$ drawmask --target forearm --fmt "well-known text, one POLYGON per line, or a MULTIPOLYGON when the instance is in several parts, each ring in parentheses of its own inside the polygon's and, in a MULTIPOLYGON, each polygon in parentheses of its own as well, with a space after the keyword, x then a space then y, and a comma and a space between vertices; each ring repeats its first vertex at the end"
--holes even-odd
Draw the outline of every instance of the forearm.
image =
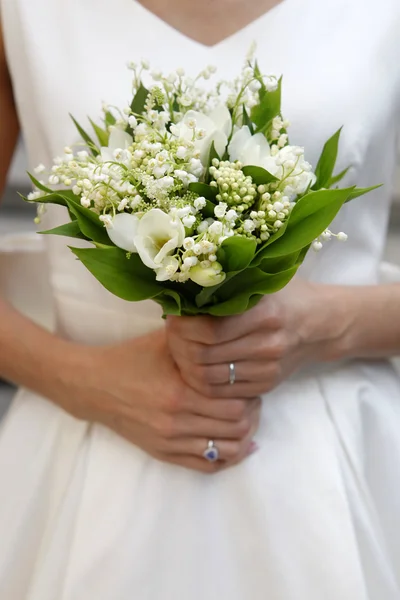
POLYGON ((326 305, 325 322, 325 328, 329 331, 322 353, 323 359, 328 360, 351 358, 379 358, 400 355, 400 284, 389 284, 372 286, 324 286, 324 297, 321 301, 326 305))
POLYGON ((70 344, 38 326, 19 313, 4 300, 0 299, 0 377, 32 390, 48 398, 57 398, 60 391, 64 390, 67 377, 67 367, 71 354, 70 344))

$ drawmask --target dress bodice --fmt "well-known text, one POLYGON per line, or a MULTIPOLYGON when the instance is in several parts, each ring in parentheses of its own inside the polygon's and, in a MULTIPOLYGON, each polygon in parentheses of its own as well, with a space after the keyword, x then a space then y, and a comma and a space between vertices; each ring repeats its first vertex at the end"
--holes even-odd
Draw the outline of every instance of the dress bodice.
MULTIPOLYGON (((206 47, 178 32, 133 0, 114 0, 112 8, 95 0, 71 0, 67 3, 56 0, 0 0, 6 47, 18 110, 28 150, 30 164, 47 163, 78 139, 68 113, 84 124, 86 117, 99 115, 102 101, 121 106, 129 100, 131 75, 126 66, 127 61, 146 57, 154 67, 167 71, 182 65, 188 73, 196 73, 209 63, 217 65, 221 78, 232 78, 240 67, 252 42, 257 41, 257 57, 263 72, 283 75, 283 113, 291 122, 290 141, 306 147, 306 158, 315 166, 324 141, 340 127, 344 126, 337 170, 351 166, 343 184, 366 186, 383 183, 382 188, 345 206, 332 229, 345 231, 349 237, 347 244, 330 242, 319 255, 310 255, 301 270, 303 277, 330 283, 359 284, 375 282, 384 245, 391 199, 400 111, 400 71, 397 66, 400 49, 400 6, 397 0, 326 0, 286 0, 248 26, 212 47, 206 47)), ((113 297, 100 286, 67 249, 68 239, 48 236, 47 241, 51 280, 60 327, 70 336, 96 341, 108 338, 102 325, 105 310, 120 324, 114 338, 144 331, 159 319, 159 308, 151 303, 127 304, 113 297), (92 319, 74 319, 79 310, 84 314, 91 313, 92 319)), ((66 219, 62 211, 54 207, 47 212, 43 226, 51 226, 66 219)))

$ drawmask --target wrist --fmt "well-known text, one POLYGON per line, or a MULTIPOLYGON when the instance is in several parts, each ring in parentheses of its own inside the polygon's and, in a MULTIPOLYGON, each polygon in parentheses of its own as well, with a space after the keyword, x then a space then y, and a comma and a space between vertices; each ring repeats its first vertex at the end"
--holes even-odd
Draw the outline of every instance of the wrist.
POLYGON ((308 333, 307 338, 312 348, 313 359, 318 362, 333 362, 347 357, 351 354, 352 338, 352 324, 355 318, 356 310, 350 287, 310 283, 310 290, 315 299, 310 304, 307 311, 308 333))

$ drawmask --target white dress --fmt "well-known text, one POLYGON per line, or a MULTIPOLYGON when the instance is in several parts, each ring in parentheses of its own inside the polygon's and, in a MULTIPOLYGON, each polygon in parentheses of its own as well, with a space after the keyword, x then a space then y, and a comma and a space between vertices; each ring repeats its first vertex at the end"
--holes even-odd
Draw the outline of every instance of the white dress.
MULTIPOLYGON (((108 429, 75 420, 55 405, 27 390, 19 392, 2 426, 0 437, 0 600, 399 600, 400 594, 400 381, 387 361, 352 361, 304 370, 264 397, 262 421, 256 438, 261 450, 238 466, 212 477, 158 462, 108 429)), ((400 111, 400 0, 288 0, 210 49, 175 31, 133 0, 67 0, 0 0, 11 74, 31 164, 46 163, 77 139, 68 112, 83 123, 87 115, 99 115, 102 100, 121 105, 129 99, 130 75, 125 66, 128 60, 147 56, 154 67, 171 70, 181 65, 193 73, 212 62, 227 77, 233 77, 254 38, 258 43, 258 59, 264 71, 284 74, 284 114, 292 121, 291 140, 307 147, 307 156, 314 164, 325 139, 344 124, 338 169, 353 165, 344 183, 365 186, 383 182, 385 187, 346 206, 333 229, 349 234, 348 244, 331 244, 307 261, 301 274, 316 281, 351 285, 376 283, 388 220, 400 111)), ((115 342, 161 327, 159 308, 153 303, 127 304, 109 295, 66 249, 66 238, 46 238, 58 332, 72 339, 93 344, 115 342)), ((65 215, 52 208, 47 215, 48 225, 64 220, 65 215)))

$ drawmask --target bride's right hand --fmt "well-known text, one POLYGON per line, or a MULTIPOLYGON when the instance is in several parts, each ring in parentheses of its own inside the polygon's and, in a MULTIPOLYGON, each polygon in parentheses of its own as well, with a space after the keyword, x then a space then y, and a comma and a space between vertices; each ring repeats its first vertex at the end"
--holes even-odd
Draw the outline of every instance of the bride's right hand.
POLYGON ((68 400, 61 399, 60 404, 76 417, 100 423, 110 428, 157 459, 200 471, 211 473, 240 462, 254 449, 252 438, 258 426, 261 400, 225 399, 206 398, 185 384, 169 352, 164 331, 160 330, 144 337, 112 346, 91 347, 73 345, 70 381, 66 387, 68 400), (207 446, 208 440, 214 440, 220 452, 220 461, 209 464, 202 455, 207 446))

